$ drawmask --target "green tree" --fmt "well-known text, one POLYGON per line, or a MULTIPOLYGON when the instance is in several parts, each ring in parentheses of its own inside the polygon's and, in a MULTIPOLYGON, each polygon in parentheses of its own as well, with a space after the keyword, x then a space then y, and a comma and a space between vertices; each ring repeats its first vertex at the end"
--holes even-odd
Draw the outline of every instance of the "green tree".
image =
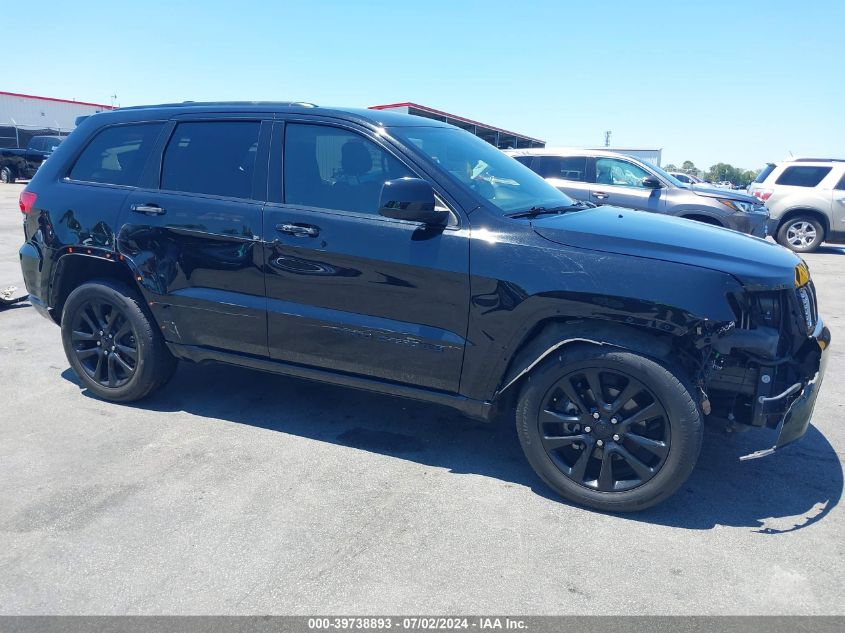
POLYGON ((743 179, 741 184, 745 185, 749 184, 755 180, 760 171, 761 170, 746 170, 743 175, 743 179))
POLYGON ((681 170, 686 173, 694 176, 699 177, 700 171, 695 165, 692 161, 687 160, 682 163, 681 170))
POLYGON ((668 164, 663 167, 664 171, 671 172, 678 171, 678 167, 673 164, 668 164))
POLYGON ((712 166, 705 174, 705 179, 712 182, 727 181, 731 182, 735 184, 742 182, 745 174, 745 170, 733 166, 729 164, 720 162, 712 166))

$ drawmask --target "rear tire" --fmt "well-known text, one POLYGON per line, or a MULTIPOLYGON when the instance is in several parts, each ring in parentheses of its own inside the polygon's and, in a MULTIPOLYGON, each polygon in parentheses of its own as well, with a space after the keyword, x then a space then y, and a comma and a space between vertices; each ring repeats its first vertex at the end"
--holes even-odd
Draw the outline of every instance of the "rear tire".
POLYGON ((115 402, 129 402, 139 400, 151 394, 169 381, 175 370, 178 362, 170 353, 150 314, 146 310, 142 299, 126 285, 110 280, 96 280, 81 285, 71 292, 64 305, 61 324, 63 345, 68 361, 85 386, 100 398, 115 402))
POLYGON ((804 253, 812 252, 818 249, 825 237, 824 227, 820 221, 811 215, 797 215, 782 223, 777 234, 777 242, 795 252, 804 253))
POLYGON ((8 167, 3 167, 0 171, 0 183, 11 184, 15 183, 15 176, 13 171, 8 167))
POLYGON ((517 431, 527 459, 538 475, 560 495, 578 504, 602 511, 625 512, 641 510, 659 503, 674 493, 689 477, 699 457, 703 431, 702 416, 680 371, 628 350, 588 345, 566 347, 562 356, 555 354, 530 374, 520 394, 516 414, 517 431))

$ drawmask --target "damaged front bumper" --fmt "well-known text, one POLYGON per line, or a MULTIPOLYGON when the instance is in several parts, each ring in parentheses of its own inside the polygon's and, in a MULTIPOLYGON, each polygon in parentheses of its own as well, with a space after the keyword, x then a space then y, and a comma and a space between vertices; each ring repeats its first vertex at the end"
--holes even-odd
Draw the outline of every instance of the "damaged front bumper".
MULTIPOLYGON (((810 368, 806 379, 791 384, 779 393, 771 395, 770 382, 761 381, 755 398, 754 417, 757 423, 771 420, 773 416, 780 416, 776 428, 778 435, 775 445, 741 457, 740 460, 749 460, 766 456, 804 436, 809 426, 817 397, 822 383, 828 360, 831 334, 820 318, 812 335, 804 344, 806 360, 810 368)), ((761 377, 774 375, 774 368, 765 368, 761 369, 761 377)))
POLYGON ((20 292, 16 286, 9 286, 4 288, 0 288, 0 310, 24 301, 29 297, 25 292, 20 292))

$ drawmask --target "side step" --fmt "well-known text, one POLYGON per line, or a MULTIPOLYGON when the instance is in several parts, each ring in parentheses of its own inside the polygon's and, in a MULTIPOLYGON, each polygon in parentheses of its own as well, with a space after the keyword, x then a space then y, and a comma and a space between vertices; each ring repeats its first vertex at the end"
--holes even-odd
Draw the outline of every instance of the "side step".
POLYGON ((239 354, 198 346, 176 344, 167 342, 168 348, 176 357, 198 363, 207 362, 215 362, 248 367, 263 371, 374 392, 420 401, 435 403, 454 409, 471 418, 487 422, 492 420, 494 407, 492 403, 471 399, 461 395, 422 388, 388 381, 288 363, 252 356, 239 354))

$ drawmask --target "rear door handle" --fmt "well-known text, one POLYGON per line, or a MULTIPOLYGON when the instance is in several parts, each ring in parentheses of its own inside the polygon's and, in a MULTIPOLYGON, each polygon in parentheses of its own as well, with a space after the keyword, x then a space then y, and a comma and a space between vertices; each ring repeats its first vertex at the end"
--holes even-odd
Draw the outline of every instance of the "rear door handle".
POLYGON ((276 229, 277 231, 299 237, 317 237, 320 231, 319 227, 313 225, 301 224, 277 224, 276 229))
POLYGON ((166 213, 166 210, 158 205, 154 204, 134 204, 129 208, 134 212, 141 213, 149 215, 162 215, 166 213))
POLYGON ((594 197, 598 199, 605 199, 609 197, 609 194, 602 192, 598 191, 600 192, 593 192, 591 193, 592 197, 594 197))

